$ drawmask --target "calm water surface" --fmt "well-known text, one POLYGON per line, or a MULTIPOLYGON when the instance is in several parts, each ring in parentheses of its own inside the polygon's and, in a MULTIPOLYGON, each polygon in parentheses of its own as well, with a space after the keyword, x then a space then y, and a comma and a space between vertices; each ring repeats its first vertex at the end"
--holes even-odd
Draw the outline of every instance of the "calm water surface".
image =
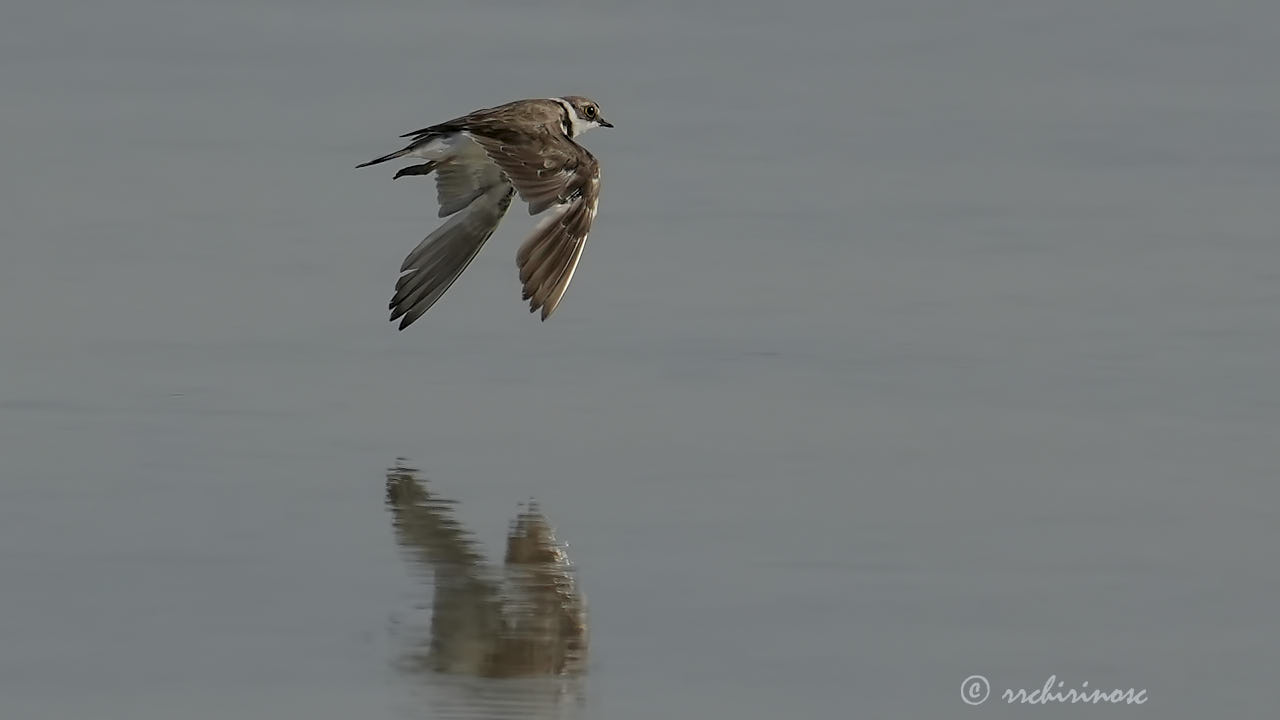
MULTIPOLYGON (((0 459, 0 716, 19 719, 570 717, 603 718, 1084 717, 1247 718, 1272 716, 1280 655, 1280 484, 1280 244, 1276 240, 1280 171, 1280 5, 1267 2, 920 2, 392 3, 18 0, 0 22, 0 459), (553 320, 541 324, 521 307, 513 253, 533 221, 516 211, 462 279, 422 322, 398 334, 383 312, 402 258, 437 222, 431 181, 352 166, 395 148, 399 133, 512 98, 573 93, 596 97, 617 127, 585 137, 604 170, 601 214, 573 285, 553 320), (461 576, 415 556, 385 486, 396 466, 441 499, 478 567, 501 568, 513 522, 535 501, 571 559, 590 630, 585 674, 509 677, 478 661, 449 674, 414 658, 431 645, 433 607, 461 576), (1146 688, 1144 707, 966 707, 960 683, 978 673, 1000 690, 1041 687, 1052 674, 1070 686, 1146 688)), ((477 593, 466 648, 510 649, 511 595, 477 593)), ((565 657, 552 641, 520 657, 565 657)))

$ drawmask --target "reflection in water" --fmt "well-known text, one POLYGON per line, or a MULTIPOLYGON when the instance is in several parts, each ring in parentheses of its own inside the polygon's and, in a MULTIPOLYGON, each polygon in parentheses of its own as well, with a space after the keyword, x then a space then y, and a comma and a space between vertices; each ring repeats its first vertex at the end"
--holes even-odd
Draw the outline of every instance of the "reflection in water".
POLYGON ((485 561, 470 534, 454 519, 453 502, 434 495, 416 469, 404 466, 402 459, 386 473, 386 497, 397 539, 415 562, 431 573, 433 590, 430 630, 426 638, 415 639, 403 665, 432 686, 430 717, 570 717, 580 710, 588 640, 585 602, 578 589, 572 567, 550 524, 533 501, 513 520, 508 533, 505 564, 500 572, 485 561))

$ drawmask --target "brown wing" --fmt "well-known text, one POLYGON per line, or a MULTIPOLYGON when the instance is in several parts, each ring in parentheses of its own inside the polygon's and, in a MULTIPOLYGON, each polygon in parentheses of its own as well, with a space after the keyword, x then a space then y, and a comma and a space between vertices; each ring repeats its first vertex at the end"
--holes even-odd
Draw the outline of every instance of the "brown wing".
POLYGON ((542 221, 519 249, 517 257, 525 300, 530 300, 530 312, 541 309, 543 321, 554 312, 565 292, 579 262, 598 207, 600 174, 598 162, 586 149, 564 136, 548 132, 542 132, 531 137, 512 135, 497 137, 473 133, 472 137, 499 167, 529 206, 530 214, 536 214, 551 208, 553 213, 542 221))
POLYGON ((584 148, 558 132, 553 132, 544 126, 531 133, 509 133, 487 135, 472 131, 472 137, 511 181, 524 201, 529 204, 529 214, 535 215, 554 205, 569 202, 593 177, 598 181, 598 164, 595 158, 584 148))
POLYGON ((523 298, 530 301, 530 312, 541 309, 541 319, 546 320, 555 310, 567 289, 582 255, 598 206, 600 184, 598 167, 593 167, 593 173, 581 191, 570 200, 552 209, 551 214, 539 224, 518 251, 517 262, 523 287, 523 298))
POLYGON ((517 259, 523 290, 523 298, 530 301, 530 313, 541 309, 541 319, 545 320, 553 313, 565 293, 580 260, 597 209, 599 179, 590 182, 588 191, 577 197, 543 222, 519 249, 517 259))

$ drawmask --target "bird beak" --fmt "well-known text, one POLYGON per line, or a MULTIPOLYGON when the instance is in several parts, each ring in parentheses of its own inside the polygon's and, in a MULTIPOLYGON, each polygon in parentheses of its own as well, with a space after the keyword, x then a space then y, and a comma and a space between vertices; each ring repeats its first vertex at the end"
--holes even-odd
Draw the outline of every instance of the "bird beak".
POLYGON ((614 126, 612 123, 607 121, 602 118, 598 120, 600 126, 609 128, 613 128, 614 126))

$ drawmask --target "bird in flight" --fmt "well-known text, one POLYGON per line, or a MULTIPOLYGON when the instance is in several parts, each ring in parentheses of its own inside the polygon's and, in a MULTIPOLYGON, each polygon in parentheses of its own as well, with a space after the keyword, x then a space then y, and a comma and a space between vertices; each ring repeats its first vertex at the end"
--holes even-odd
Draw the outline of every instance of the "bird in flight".
POLYGON ((552 98, 520 100, 486 109, 403 135, 411 140, 405 148, 357 166, 364 167, 403 157, 427 162, 401 168, 394 177, 435 173, 440 218, 448 218, 405 258, 390 306, 392 322, 399 320, 402 331, 425 313, 447 290, 472 261, 506 213, 516 192, 527 205, 531 216, 550 210, 520 247, 516 257, 525 300, 530 301, 530 312, 540 311, 544 322, 557 308, 578 265, 599 204, 600 172, 597 159, 575 140, 584 132, 595 127, 611 127, 595 101, 579 95, 552 98))

